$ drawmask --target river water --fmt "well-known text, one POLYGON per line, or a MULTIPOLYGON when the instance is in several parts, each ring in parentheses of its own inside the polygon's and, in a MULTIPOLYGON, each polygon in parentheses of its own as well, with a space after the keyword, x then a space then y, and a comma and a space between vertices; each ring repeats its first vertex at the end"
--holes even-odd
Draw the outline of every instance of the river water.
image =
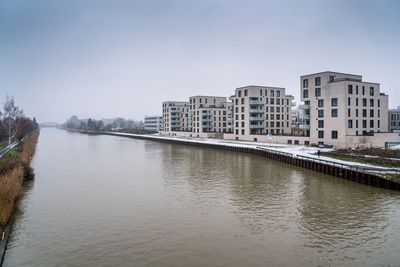
POLYGON ((363 185, 252 155, 202 148, 109 136, 91 136, 54 129, 42 129, 32 165, 36 174, 35 182, 27 185, 16 219, 4 262, 5 266, 301 266, 331 265, 358 266, 400 265, 400 193, 363 185))

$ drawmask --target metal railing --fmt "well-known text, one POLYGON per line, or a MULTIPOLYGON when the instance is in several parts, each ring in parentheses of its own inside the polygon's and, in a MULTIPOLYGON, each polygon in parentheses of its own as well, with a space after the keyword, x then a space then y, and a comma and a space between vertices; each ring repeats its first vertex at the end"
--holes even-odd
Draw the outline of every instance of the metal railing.
POLYGON ((387 168, 363 166, 332 161, 303 155, 299 155, 291 153, 279 151, 274 150, 263 147, 256 147, 256 149, 268 152, 274 154, 278 155, 282 155, 293 158, 297 158, 312 162, 319 163, 336 167, 339 167, 343 169, 347 169, 357 171, 357 172, 379 174, 389 174, 389 173, 398 175, 399 173, 400 175, 400 169, 394 168, 387 168))
POLYGON ((15 147, 20 143, 18 141, 13 143, 9 145, 8 145, 4 148, 0 150, 0 158, 2 158, 4 156, 15 147))

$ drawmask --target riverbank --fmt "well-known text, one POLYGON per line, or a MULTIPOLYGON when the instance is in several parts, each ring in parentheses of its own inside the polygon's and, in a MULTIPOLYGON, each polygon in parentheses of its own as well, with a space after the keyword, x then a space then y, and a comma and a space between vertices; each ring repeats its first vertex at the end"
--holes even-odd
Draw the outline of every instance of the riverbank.
POLYGON ((30 166, 30 162, 34 153, 39 133, 38 130, 24 139, 22 143, 11 150, 4 156, 0 160, 0 255, 1 257, 0 264, 2 263, 13 221, 12 216, 15 211, 17 202, 21 197, 22 186, 25 181, 33 179, 33 171, 30 166))
POLYGON ((365 164, 356 164, 353 162, 315 155, 317 151, 326 152, 333 151, 330 149, 320 149, 313 147, 273 144, 254 142, 230 141, 218 139, 200 139, 177 137, 154 135, 147 135, 133 134, 114 132, 99 132, 72 130, 73 131, 89 134, 96 134, 109 135, 155 141, 181 144, 186 145, 198 146, 244 153, 250 153, 305 168, 360 183, 383 188, 396 190, 400 190, 400 169, 396 168, 387 168, 365 164))

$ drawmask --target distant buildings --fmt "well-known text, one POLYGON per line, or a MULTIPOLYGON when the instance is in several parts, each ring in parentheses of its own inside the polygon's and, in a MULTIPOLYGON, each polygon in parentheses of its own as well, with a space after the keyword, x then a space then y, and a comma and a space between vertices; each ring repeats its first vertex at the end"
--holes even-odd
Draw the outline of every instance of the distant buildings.
POLYGON ((400 107, 396 108, 398 109, 393 109, 389 110, 389 131, 392 132, 400 132, 400 107))
POLYGON ((145 116, 144 122, 145 126, 145 130, 152 132, 159 132, 163 130, 163 117, 161 116, 151 115, 153 116, 145 116))
POLYGON ((293 96, 287 95, 285 88, 253 85, 237 88, 229 100, 222 96, 195 96, 189 97, 189 101, 167 101, 162 103, 162 117, 164 124, 161 133, 168 135, 206 138, 213 137, 236 140, 268 142, 272 143, 331 145, 340 148, 382 146, 388 141, 400 141, 400 134, 389 133, 389 123, 391 131, 400 131, 400 109, 390 111, 389 116, 388 103, 388 96, 381 92, 379 83, 367 82, 362 80, 362 76, 358 75, 328 71, 300 76, 300 87, 301 99, 304 103, 291 110, 295 104, 293 96))

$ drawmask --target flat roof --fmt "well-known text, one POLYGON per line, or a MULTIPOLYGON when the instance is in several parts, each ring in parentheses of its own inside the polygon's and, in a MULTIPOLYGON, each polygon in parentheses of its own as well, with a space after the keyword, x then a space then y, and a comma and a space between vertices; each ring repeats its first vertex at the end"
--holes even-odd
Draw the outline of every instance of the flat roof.
POLYGON ((236 88, 237 89, 241 89, 254 87, 259 88, 264 88, 279 89, 286 89, 283 87, 278 87, 270 86, 254 85, 247 85, 249 86, 244 86, 236 88))
POLYGON ((188 98, 199 97, 207 97, 222 98, 228 98, 225 96, 217 96, 203 95, 194 95, 196 96, 191 96, 188 98))
POLYGON ((301 77, 313 75, 320 74, 329 73, 333 73, 347 75, 358 76, 362 77, 362 75, 349 73, 340 72, 332 71, 322 71, 324 72, 320 72, 308 74, 300 76, 301 77))

